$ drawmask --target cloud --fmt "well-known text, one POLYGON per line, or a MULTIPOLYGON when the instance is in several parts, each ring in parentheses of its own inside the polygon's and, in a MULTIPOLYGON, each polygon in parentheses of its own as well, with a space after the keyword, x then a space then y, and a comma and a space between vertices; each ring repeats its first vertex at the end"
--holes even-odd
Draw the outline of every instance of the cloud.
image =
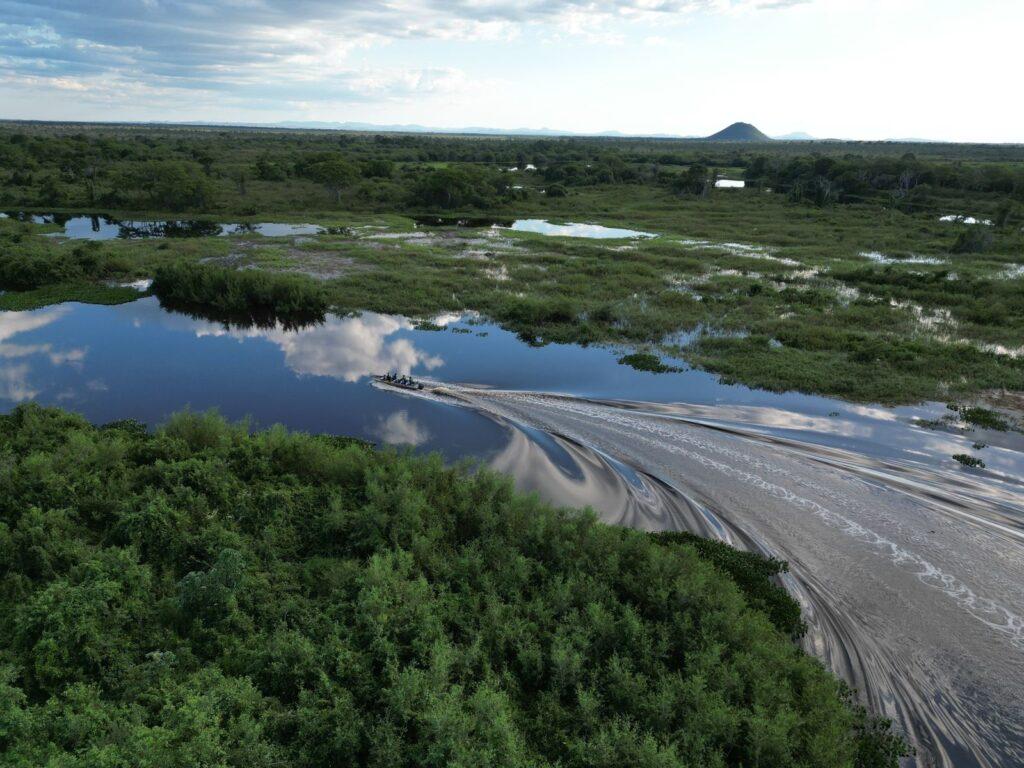
POLYGON ((0 400, 9 400, 17 402, 34 398, 40 391, 28 381, 33 372, 33 358, 44 355, 53 366, 67 365, 81 369, 88 350, 81 348, 71 348, 67 350, 55 350, 50 343, 21 344, 10 341, 21 334, 39 330, 68 315, 69 308, 60 306, 55 308, 38 311, 24 312, 16 311, 0 313, 0 392, 0 400), (23 361, 13 364, 9 361, 17 359, 23 361))
POLYGON ((253 328, 247 329, 229 328, 205 321, 171 320, 187 323, 198 336, 228 336, 242 341, 253 338, 263 339, 276 345, 283 351, 287 366, 299 374, 332 377, 353 383, 374 374, 390 371, 408 375, 415 369, 431 371, 444 365, 443 359, 420 350, 407 338, 388 338, 399 332, 410 330, 414 325, 405 318, 366 312, 357 316, 341 317, 330 315, 323 324, 297 331, 286 331, 280 328, 267 329, 253 328))
POLYGON ((27 362, 16 365, 5 365, 0 368, 0 400, 8 400, 16 403, 32 399, 38 395, 38 390, 32 387, 28 380, 31 370, 27 362))
POLYGON ((593 41, 614 42, 624 21, 669 21, 701 10, 718 12, 794 4, 791 0, 395 0, 387 3, 361 0, 108 0, 100 6, 84 0, 0 0, 0 82, 10 87, 39 87, 40 83, 65 91, 76 91, 91 101, 122 101, 138 96, 185 100, 184 92, 205 93, 212 100, 230 96, 240 104, 380 101, 465 93, 471 96, 477 84, 458 69, 442 67, 376 67, 351 64, 352 53, 401 40, 434 39, 472 41, 515 38, 524 28, 541 25, 558 36, 579 36, 593 41))
POLYGON ((418 446, 430 439, 430 431, 418 423, 405 411, 397 411, 384 418, 380 418, 372 433, 389 445, 403 445, 418 446))
POLYGON ((67 307, 59 307, 38 312, 20 311, 0 313, 0 343, 6 342, 13 337, 20 334, 40 329, 64 317, 68 312, 67 307))

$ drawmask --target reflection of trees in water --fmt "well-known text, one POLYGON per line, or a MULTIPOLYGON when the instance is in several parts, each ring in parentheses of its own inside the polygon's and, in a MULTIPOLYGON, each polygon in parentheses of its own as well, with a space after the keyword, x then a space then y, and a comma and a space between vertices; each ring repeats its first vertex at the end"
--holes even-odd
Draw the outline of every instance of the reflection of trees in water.
MULTIPOLYGON (((224 232, 224 227, 216 222, 201 220, 122 220, 102 214, 68 214, 64 213, 36 214, 20 211, 6 212, 7 217, 17 221, 41 224, 53 224, 64 228, 73 219, 89 219, 91 232, 100 232, 102 226, 117 227, 117 237, 121 239, 139 239, 169 237, 203 237, 218 236, 224 232)), ((249 224, 230 225, 232 233, 245 234, 258 232, 258 225, 249 224)))
POLYGON ((303 330, 323 324, 326 318, 326 313, 309 311, 295 312, 282 312, 265 309, 255 309, 224 311, 205 305, 181 302, 159 297, 160 306, 165 310, 185 315, 195 320, 207 321, 222 324, 226 330, 279 329, 290 332, 303 330))
POLYGON ((121 221, 108 219, 108 223, 115 224, 118 228, 118 238, 133 239, 169 237, 193 237, 216 236, 220 235, 222 231, 221 225, 216 222, 193 220, 145 221, 123 220, 121 221))

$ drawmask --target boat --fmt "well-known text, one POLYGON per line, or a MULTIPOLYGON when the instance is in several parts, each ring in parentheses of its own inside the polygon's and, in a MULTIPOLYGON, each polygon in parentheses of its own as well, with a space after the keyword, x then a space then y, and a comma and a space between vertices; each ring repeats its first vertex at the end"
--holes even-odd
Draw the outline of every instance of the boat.
POLYGON ((419 391, 424 389, 423 384, 414 380, 411 376, 400 376, 388 374, 382 375, 374 375, 374 380, 382 384, 400 389, 412 391, 419 391))

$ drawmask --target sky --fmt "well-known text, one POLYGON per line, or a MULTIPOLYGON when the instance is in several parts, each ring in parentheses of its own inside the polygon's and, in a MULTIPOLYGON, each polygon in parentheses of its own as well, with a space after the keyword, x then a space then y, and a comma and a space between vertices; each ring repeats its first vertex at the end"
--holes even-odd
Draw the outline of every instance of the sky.
POLYGON ((43 0, 39 2, 0 0, 0 119, 216 122, 347 121, 439 127, 548 128, 570 131, 707 135, 735 121, 750 121, 771 136, 801 131, 823 138, 925 138, 957 141, 1024 142, 1020 89, 1024 0, 401 0, 43 0))

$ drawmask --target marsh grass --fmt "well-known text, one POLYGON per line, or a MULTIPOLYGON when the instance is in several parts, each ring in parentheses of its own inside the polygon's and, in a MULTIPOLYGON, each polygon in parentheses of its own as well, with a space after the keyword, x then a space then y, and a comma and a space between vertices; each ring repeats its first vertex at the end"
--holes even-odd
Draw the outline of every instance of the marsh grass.
POLYGON ((304 321, 322 321, 328 305, 323 288, 309 277, 247 270, 233 270, 208 265, 184 263, 157 268, 151 291, 171 307, 186 307, 199 311, 206 309, 213 313, 220 313, 227 317, 250 317, 255 323, 258 319, 269 318, 262 325, 273 319, 300 319, 304 321))
POLYGON ((89 304, 114 305, 126 303, 137 300, 143 294, 131 287, 109 286, 90 284, 55 284, 27 291, 11 292, 0 295, 0 311, 27 311, 65 302, 76 302, 89 304))

